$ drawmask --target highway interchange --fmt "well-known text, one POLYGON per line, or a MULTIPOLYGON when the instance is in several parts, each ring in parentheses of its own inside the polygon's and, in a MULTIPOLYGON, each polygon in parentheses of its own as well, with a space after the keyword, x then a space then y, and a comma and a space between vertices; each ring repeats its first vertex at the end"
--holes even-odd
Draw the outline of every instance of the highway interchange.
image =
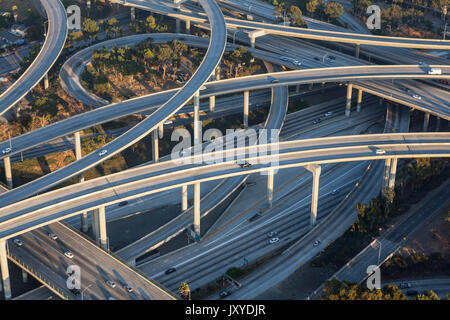
MULTIPOLYGON (((210 42, 199 46, 208 46, 208 52, 199 68, 183 88, 150 95, 114 104, 96 100, 92 105, 105 106, 14 138, 11 156, 35 146, 89 127, 131 114, 154 110, 147 118, 105 146, 108 150, 107 156, 101 158, 94 152, 63 168, 25 185, 0 195, 0 237, 7 240, 20 234, 37 237, 50 245, 48 235, 39 236, 42 226, 51 225, 65 236, 64 226, 56 222, 91 210, 147 195, 201 182, 227 178, 229 190, 222 188, 211 202, 212 206, 243 181, 242 177, 256 172, 321 164, 325 173, 328 164, 342 163, 332 173, 344 177, 346 161, 363 161, 363 167, 374 160, 364 174, 346 178, 352 183, 359 180, 358 188, 367 188, 361 181, 373 170, 372 180, 380 170, 380 159, 424 157, 448 157, 450 153, 449 137, 447 133, 392 133, 368 135, 352 135, 306 140, 297 139, 280 143, 279 154, 262 158, 277 161, 277 166, 258 164, 259 157, 246 156, 253 166, 244 171, 233 161, 210 165, 203 164, 179 165, 170 161, 149 164, 35 196, 97 165, 148 135, 162 123, 178 112, 199 92, 202 98, 246 91, 272 88, 272 102, 266 127, 280 129, 283 125, 287 104, 287 86, 316 83, 355 81, 355 88, 360 82, 366 92, 368 83, 372 83, 374 93, 378 90, 377 83, 380 79, 446 79, 450 78, 450 67, 446 65, 397 65, 385 66, 369 65, 337 66, 279 72, 270 71, 265 74, 211 82, 207 81, 218 65, 226 47, 227 27, 262 29, 271 34, 349 43, 401 47, 450 49, 448 42, 441 41, 392 38, 293 28, 224 17, 214 0, 200 0, 212 26, 210 42), (428 75, 429 68, 441 68, 442 75, 428 75), (376 150, 382 148, 387 152, 382 155, 376 154, 376 150), (203 84, 207 89, 198 91, 203 84)), ((68 30, 49 27, 49 34, 41 52, 49 64, 42 64, 42 70, 33 71, 31 66, 17 82, 0 97, 4 111, 10 108, 43 77, 60 52, 45 53, 46 43, 51 41, 55 48, 62 48, 61 38, 66 36, 68 30)), ((146 275, 159 281, 174 291, 187 274, 164 275, 163 271, 170 265, 155 262, 168 258, 162 257, 141 268, 146 275)), ((438 108, 434 107, 435 103, 417 105, 405 91, 400 89, 393 101, 408 105, 404 100, 410 98, 414 107, 449 120, 448 99, 443 98, 438 108)), ((236 248, 250 242, 245 236, 251 236, 255 241, 269 229, 262 224, 255 229, 249 229, 228 241, 236 248)), ((75 87, 79 72, 93 50, 88 48, 84 60, 74 62, 79 71, 74 72, 72 67, 62 67, 61 78, 68 76, 74 84, 66 86, 68 92, 75 87)), ((42 1, 49 17, 62 21, 60 1, 42 1)), ((318 226, 310 231, 315 234, 331 226, 325 223, 335 211, 329 205, 327 219, 320 215, 328 209, 319 204, 318 226)), ((307 202, 301 207, 306 210, 302 220, 295 222, 283 231, 287 233, 300 229, 309 232, 307 202)), ((162 295, 148 293, 160 287, 151 284, 146 292, 133 298, 170 299, 174 296, 164 290, 162 295)), ((206 241, 192 248, 213 265, 214 257, 204 248, 215 243, 206 241)), ((405 113, 396 110, 394 117, 396 125, 386 126, 399 132, 408 132, 401 124, 405 113)), ((201 281, 189 279, 199 286, 225 271, 217 268, 206 277, 197 270, 197 277, 201 277, 201 281)), ((174 17, 205 23, 206 17, 174 11, 174 17)), ((95 286, 92 298, 107 299, 108 295, 102 281, 95 286)), ((255 49, 253 55, 273 63, 284 64, 267 52, 255 49)), ((126 5, 155 10, 154 2, 128 1, 126 5)), ((60 270, 53 280, 45 280, 63 289, 64 274, 60 270)), ((96 260, 102 251, 93 249, 93 256, 87 256, 81 264, 89 270, 89 261, 96 260)), ((133 283, 137 287, 150 285, 130 269, 123 272, 131 279, 139 279, 146 285, 133 283)), ((335 228, 334 237, 354 218, 349 212, 344 223, 335 228)), ((272 218, 282 226, 287 214, 279 214, 272 218)), ((293 270, 290 266, 277 276, 278 280, 293 270)), ((114 291, 118 298, 128 299, 126 292, 114 291)), ((71 238, 66 240, 81 245, 82 237, 71 238)), ((94 272, 88 280, 94 283, 100 276, 94 272)), ((180 254, 169 263, 180 259, 187 263, 184 254, 180 254)), ((10 258, 14 259, 20 248, 10 251, 10 258)), ((164 15, 171 7, 158 5, 164 15)), ((184 36, 197 45, 200 41, 195 37, 184 36)), ((261 248, 260 256, 274 249, 261 248)), ((145 248, 137 249, 141 254, 150 248, 147 242, 145 248)), ((231 250, 229 259, 240 257, 231 250)), ((104 252, 105 261, 102 265, 112 263, 104 252)), ((0 149, 6 148, 10 142, 2 142, 0 149)), ((316 252, 310 248, 305 258, 316 252)), ((288 213, 292 215, 292 209, 284 208, 288 213)), ((309 191, 303 186, 305 197, 309 191)), ((352 191, 344 201, 352 198, 352 191)), ((343 202, 335 202, 334 205, 341 206, 343 202)), ((220 246, 231 245, 227 241, 220 246)), ((321 187, 320 193, 328 191, 321 187)), ((297 242, 289 251, 294 251, 297 242)))

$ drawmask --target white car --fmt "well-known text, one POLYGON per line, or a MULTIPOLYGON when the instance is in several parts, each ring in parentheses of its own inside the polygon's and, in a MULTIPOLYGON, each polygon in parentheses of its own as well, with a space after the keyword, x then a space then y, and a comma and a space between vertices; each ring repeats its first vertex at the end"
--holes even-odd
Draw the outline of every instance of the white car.
POLYGON ((270 244, 273 244, 279 241, 280 239, 277 237, 273 237, 275 238, 271 238, 269 241, 270 244))
POLYGON ((168 120, 164 122, 164 125, 169 125, 173 124, 173 121, 172 120, 168 120))
POLYGON ((4 154, 8 154, 13 150, 9 147, 2 150, 3 155, 4 154))
POLYGON ((127 292, 133 292, 133 290, 129 285, 125 285, 124 288, 127 292))
POLYGON ((333 195, 337 194, 339 191, 338 189, 333 189, 331 193, 333 195))
POLYGON ((201 91, 207 89, 207 87, 203 85, 202 85, 199 90, 201 91))
POLYGON ((382 149, 377 149, 376 151, 377 152, 375 153, 379 155, 386 154, 386 150, 382 149))
POLYGON ((302 64, 300 61, 296 60, 294 60, 293 63, 297 66, 301 66, 302 64))
POLYGON ((421 96, 417 94, 413 94, 412 97, 416 99, 420 100, 423 98, 421 96))
POLYGON ((64 252, 64 255, 69 258, 72 259, 74 257, 72 253, 71 252, 67 250, 67 251, 64 252))
POLYGON ((21 240, 17 238, 13 240, 14 244, 15 244, 19 247, 21 247, 23 244, 21 240))
POLYGON ((320 240, 317 240, 314 242, 314 246, 318 246, 321 242, 320 240))
POLYGON ((48 235, 51 239, 56 240, 59 238, 54 233, 50 232, 49 234, 48 232, 48 235))
POLYGON ((442 70, 439 68, 431 68, 428 72, 429 75, 440 75, 442 74, 442 70))
POLYGON ((97 154, 100 156, 100 157, 106 154, 108 152, 106 149, 101 151, 97 154))
POLYGON ((0 77, 0 82, 5 82, 8 80, 6 78, 2 77, 0 77))
POLYGON ((106 283, 107 284, 111 287, 114 288, 116 287, 115 281, 114 283, 112 280, 107 280, 106 283))
POLYGON ((327 112, 323 115, 326 117, 328 117, 332 115, 333 114, 330 110, 330 112, 327 112))

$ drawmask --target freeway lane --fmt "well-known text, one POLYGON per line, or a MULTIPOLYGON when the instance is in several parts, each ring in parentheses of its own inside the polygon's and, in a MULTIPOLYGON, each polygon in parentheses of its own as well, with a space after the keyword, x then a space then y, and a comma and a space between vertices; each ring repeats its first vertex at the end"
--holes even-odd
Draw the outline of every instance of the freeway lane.
POLYGON ((10 108, 27 94, 45 75, 56 61, 64 46, 67 34, 67 19, 65 9, 62 3, 58 0, 40 0, 47 14, 48 22, 48 30, 46 39, 41 50, 36 58, 30 66, 14 84, 7 89, 0 97, 0 115, 4 114, 10 108))
MULTIPOLYGON (((410 133, 408 134, 388 134, 349 136, 281 142, 279 146, 279 154, 269 155, 262 155, 260 160, 269 162, 265 164, 256 163, 259 157, 248 156, 248 152, 254 152, 254 147, 240 149, 249 161, 255 164, 250 168, 243 170, 233 161, 216 164, 189 164, 179 165, 173 161, 168 161, 141 167, 135 168, 105 177, 101 177, 53 191, 25 200, 4 206, 0 211, 0 238, 7 238, 58 220, 88 211, 100 206, 113 204, 125 200, 179 187, 183 185, 265 171, 275 167, 284 168, 302 166, 315 163, 319 164, 368 160, 379 160, 394 157, 403 158, 426 157, 450 157, 450 133, 410 133), (377 147, 386 150, 386 154, 375 154, 377 147)), ((185 158, 195 161, 202 156, 194 156, 185 158)))
POLYGON ((81 284, 81 290, 87 289, 84 293, 84 300, 100 299, 105 300, 111 297, 116 299, 141 300, 172 300, 176 298, 164 288, 137 273, 128 266, 113 257, 69 228, 60 223, 55 223, 46 227, 20 236, 23 243, 23 247, 18 247, 9 240, 9 257, 15 262, 37 271, 46 283, 50 283, 58 289, 52 290, 63 298, 76 299, 82 299, 74 296, 66 286, 67 277, 66 270, 69 265, 76 265, 80 266, 81 284), (106 284, 106 280, 113 280, 116 284, 116 288, 111 288, 106 284), (64 255, 65 250, 70 250, 75 257, 69 258, 64 255), (58 239, 54 240, 48 236, 48 231, 57 234, 58 239), (128 285, 134 289, 130 294, 123 286, 128 285))

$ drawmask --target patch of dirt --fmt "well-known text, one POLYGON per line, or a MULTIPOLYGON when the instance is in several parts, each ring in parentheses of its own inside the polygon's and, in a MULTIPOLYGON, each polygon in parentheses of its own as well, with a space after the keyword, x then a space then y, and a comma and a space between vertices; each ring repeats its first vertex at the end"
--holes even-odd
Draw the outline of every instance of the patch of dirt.
POLYGON ((413 253, 422 253, 429 256, 432 253, 439 252, 445 255, 450 253, 450 204, 425 225, 415 232, 400 250, 401 253, 405 255, 413 253))

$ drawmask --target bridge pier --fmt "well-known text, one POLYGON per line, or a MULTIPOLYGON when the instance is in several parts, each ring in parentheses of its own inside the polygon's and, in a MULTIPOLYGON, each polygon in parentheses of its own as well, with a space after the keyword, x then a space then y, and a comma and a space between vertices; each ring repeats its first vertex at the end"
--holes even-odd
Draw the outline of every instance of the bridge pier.
POLYGON ((99 235, 99 211, 98 209, 94 209, 91 213, 92 221, 92 227, 93 237, 95 242, 99 243, 100 236, 99 235))
POLYGON ((215 108, 215 96, 211 96, 210 99, 210 112, 214 112, 215 108))
POLYGON ((385 197, 388 187, 390 189, 395 189, 396 172, 397 168, 398 159, 396 158, 392 158, 390 159, 386 159, 385 162, 384 174, 383 179, 382 189, 382 193, 385 197))
POLYGON ((200 183, 198 183, 200 182, 194 183, 194 231, 197 236, 200 237, 200 189, 200 183))
POLYGON ((133 7, 131 7, 130 13, 131 17, 131 21, 135 21, 136 16, 135 13, 135 8, 133 7))
POLYGON ((194 95, 194 145, 200 145, 201 141, 200 132, 201 123, 199 119, 200 98, 200 94, 198 90, 194 95))
POLYGON ((357 112, 360 112, 361 110, 362 97, 363 91, 360 89, 358 89, 357 105, 357 112))
POLYGON ((349 82, 347 86, 346 106, 345 115, 346 117, 350 116, 351 108, 352 90, 353 86, 352 83, 349 82))
POLYGON ((243 120, 244 128, 247 129, 248 127, 248 123, 249 105, 249 91, 244 91, 244 111, 243 120))
POLYGON ((267 180, 267 195, 268 207, 271 209, 273 206, 273 199, 274 181, 274 170, 272 169, 268 171, 267 180))
POLYGON ((437 133, 440 129, 440 119, 441 121, 440 117, 436 116, 436 126, 435 130, 437 133))
POLYGON ((253 30, 248 32, 248 35, 250 39, 251 48, 255 48, 256 38, 265 34, 265 31, 263 30, 253 30))
POLYGON ((44 77, 44 88, 46 91, 49 87, 49 84, 48 73, 46 73, 44 77))
POLYGON ((220 72, 220 65, 216 67, 215 72, 215 80, 217 81, 221 79, 220 72))
POLYGON ((319 186, 321 171, 321 167, 320 165, 311 164, 304 167, 313 174, 312 192, 311 205, 310 225, 313 227, 316 223, 317 218, 319 190, 319 186))
POLYGON ((186 20, 186 34, 190 34, 191 24, 191 20, 187 19, 189 20, 186 20))
POLYGON ((22 277, 23 283, 27 283, 28 281, 28 274, 25 269, 22 269, 22 277))
POLYGON ((182 188, 182 193, 181 210, 182 212, 186 211, 188 207, 188 185, 183 185, 182 188))
POLYGON ((155 164, 156 163, 159 161, 159 148, 158 133, 158 129, 156 129, 152 131, 152 158, 155 164))
POLYGON ((356 44, 355 47, 355 57, 358 58, 359 58, 360 52, 360 44, 356 44))
POLYGON ((430 118, 430 113, 426 112, 425 111, 424 117, 423 130, 424 132, 428 131, 429 122, 430 118))
POLYGON ((4 164, 4 168, 5 172, 6 181, 8 188, 13 189, 13 183, 12 172, 11 168, 10 157, 5 157, 3 160, 4 164))
POLYGON ((7 253, 6 247, 7 241, 6 239, 0 239, 0 266, 2 279, 4 295, 5 296, 5 300, 10 300, 12 297, 11 292, 11 288, 9 272, 8 264, 7 253))
POLYGON ((108 249, 107 246, 107 233, 106 222, 105 207, 103 206, 99 208, 98 213, 99 236, 99 243, 104 249, 108 249))
POLYGON ((181 33, 181 23, 180 19, 176 18, 176 33, 179 34, 181 33))
MULTIPOLYGON (((80 160, 82 157, 81 141, 80 132, 78 131, 74 133, 75 147, 75 152, 76 160, 80 160)), ((81 226, 82 230, 84 233, 88 232, 89 227, 88 222, 88 216, 87 212, 83 212, 81 215, 81 226)), ((83 173, 79 175, 79 181, 80 183, 85 181, 83 173)))
POLYGON ((164 136, 164 123, 163 123, 159 125, 158 128, 159 137, 161 140, 164 136))
POLYGON ((313 88, 314 83, 310 83, 309 86, 309 90, 312 90, 313 88))

